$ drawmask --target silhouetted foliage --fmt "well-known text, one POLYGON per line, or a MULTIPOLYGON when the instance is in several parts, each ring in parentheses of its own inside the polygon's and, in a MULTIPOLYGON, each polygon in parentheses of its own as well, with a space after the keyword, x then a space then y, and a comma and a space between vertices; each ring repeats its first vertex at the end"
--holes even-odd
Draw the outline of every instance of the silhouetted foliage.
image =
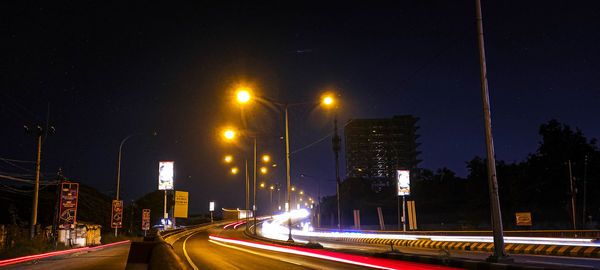
MULTIPOLYGON (((552 120, 540 126, 539 133, 541 137, 537 151, 529 155, 521 162, 507 163, 503 161, 495 162, 504 227, 508 229, 520 229, 515 224, 515 212, 532 212, 533 228, 553 229, 563 229, 572 228, 571 194, 568 164, 571 160, 574 187, 577 228, 581 228, 584 219, 588 228, 597 228, 600 215, 600 197, 596 195, 600 187, 600 154, 596 139, 588 140, 578 128, 574 130, 556 120, 552 120), (583 214, 584 188, 586 192, 586 215, 585 220, 583 214)), ((421 169, 411 172, 411 195, 406 198, 416 202, 418 222, 427 229, 470 228, 490 229, 490 205, 486 159, 477 156, 465 163, 469 173, 466 178, 459 177, 446 167, 435 171, 421 169)), ((387 224, 397 224, 397 199, 395 195, 395 183, 393 179, 382 180, 347 178, 342 185, 342 204, 344 225, 352 225, 352 209, 361 209, 361 224, 378 224, 376 206, 382 206, 387 224), (373 182, 384 182, 384 186, 372 187, 373 182)), ((337 212, 335 196, 322 199, 322 214, 326 216, 337 212)))

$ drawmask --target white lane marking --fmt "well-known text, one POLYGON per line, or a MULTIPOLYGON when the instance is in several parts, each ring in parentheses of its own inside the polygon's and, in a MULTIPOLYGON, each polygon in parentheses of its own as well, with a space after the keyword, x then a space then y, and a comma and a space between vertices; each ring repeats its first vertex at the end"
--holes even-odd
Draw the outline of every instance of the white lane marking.
POLYGON ((242 248, 222 243, 213 240, 209 240, 209 242, 229 248, 230 248, 245 252, 260 256, 266 257, 272 259, 277 260, 288 263, 297 265, 302 266, 302 264, 290 261, 285 260, 278 257, 261 253, 249 250, 249 249, 242 248))
POLYGON ((187 260, 194 270, 199 270, 199 269, 193 262, 189 256, 186 250, 186 243, 189 238, 195 234, 196 233, 192 233, 184 240, 183 245, 183 251, 185 256, 187 260))

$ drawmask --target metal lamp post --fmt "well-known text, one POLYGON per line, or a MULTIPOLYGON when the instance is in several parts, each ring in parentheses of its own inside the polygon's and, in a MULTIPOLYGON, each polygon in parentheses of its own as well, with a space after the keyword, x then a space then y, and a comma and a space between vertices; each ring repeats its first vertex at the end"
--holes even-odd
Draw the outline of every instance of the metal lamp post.
MULTIPOLYGON (((118 170, 117 181, 116 198, 117 202, 119 200, 120 182, 121 161, 122 153, 122 149, 125 142, 133 136, 142 135, 145 133, 136 133, 134 134, 129 135, 122 140, 119 147, 118 160, 118 170)), ((115 237, 117 237, 118 232, 118 228, 115 228, 115 237)), ((157 132, 153 132, 152 136, 157 136, 157 132)))

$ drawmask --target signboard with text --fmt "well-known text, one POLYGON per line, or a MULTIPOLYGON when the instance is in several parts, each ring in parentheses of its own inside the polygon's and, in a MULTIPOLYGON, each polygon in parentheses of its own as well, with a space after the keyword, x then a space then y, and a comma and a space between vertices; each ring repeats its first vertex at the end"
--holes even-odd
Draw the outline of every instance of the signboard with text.
POLYGON ((410 171, 408 170, 397 170, 397 192, 398 196, 406 196, 410 195, 410 171))
POLYGON ((158 189, 161 190, 173 190, 174 186, 174 162, 172 161, 162 161, 160 162, 159 163, 159 178, 158 189))
POLYGON ((188 216, 188 192, 180 191, 175 191, 175 196, 174 217, 178 217, 187 218, 188 216))
POLYGON ((112 202, 111 223, 111 228, 121 228, 122 226, 123 201, 121 200, 113 200, 112 202))
POLYGON ((78 183, 63 183, 61 186, 60 213, 59 220, 59 228, 63 229, 65 228, 69 229, 75 227, 76 223, 77 206, 78 196, 78 183))
POLYGON ((212 211, 210 212, 214 211, 215 207, 215 203, 216 202, 212 201, 210 202, 209 203, 209 211, 212 211))
POLYGON ((516 225, 519 226, 532 226, 532 223, 531 212, 522 212, 520 213, 516 213, 516 225))
POLYGON ((146 230, 144 231, 150 230, 150 225, 151 221, 150 220, 150 216, 151 210, 149 209, 143 209, 142 216, 142 230, 146 230))

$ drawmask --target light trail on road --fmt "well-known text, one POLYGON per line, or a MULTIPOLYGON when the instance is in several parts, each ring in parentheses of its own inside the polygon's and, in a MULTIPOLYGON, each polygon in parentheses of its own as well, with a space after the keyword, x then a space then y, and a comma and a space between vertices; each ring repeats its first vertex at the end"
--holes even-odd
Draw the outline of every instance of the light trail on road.
POLYGON ((405 269, 409 270, 416 269, 449 269, 458 269, 460 268, 455 268, 440 266, 393 260, 354 255, 328 251, 296 247, 289 247, 270 244, 265 244, 221 237, 210 235, 209 238, 211 240, 250 247, 260 249, 315 258, 320 259, 354 265, 379 269, 405 269))
MULTIPOLYGON (((293 229, 292 236, 297 236, 317 238, 353 238, 358 239, 362 238, 371 239, 408 240, 425 240, 445 242, 468 242, 489 243, 493 243, 493 237, 489 236, 437 236, 422 234, 399 234, 377 233, 364 233, 359 231, 343 232, 334 231, 330 232, 317 231, 313 231, 311 227, 304 225, 303 230, 293 229)), ((600 247, 600 243, 596 239, 586 238, 562 238, 540 237, 516 237, 504 236, 504 243, 546 245, 575 246, 592 247, 600 247)), ((273 216, 272 221, 263 222, 262 229, 262 234, 266 237, 279 240, 286 240, 288 237, 288 229, 285 224, 288 218, 285 214, 273 216)), ((299 213, 293 214, 295 218, 300 218, 303 216, 299 213)))

